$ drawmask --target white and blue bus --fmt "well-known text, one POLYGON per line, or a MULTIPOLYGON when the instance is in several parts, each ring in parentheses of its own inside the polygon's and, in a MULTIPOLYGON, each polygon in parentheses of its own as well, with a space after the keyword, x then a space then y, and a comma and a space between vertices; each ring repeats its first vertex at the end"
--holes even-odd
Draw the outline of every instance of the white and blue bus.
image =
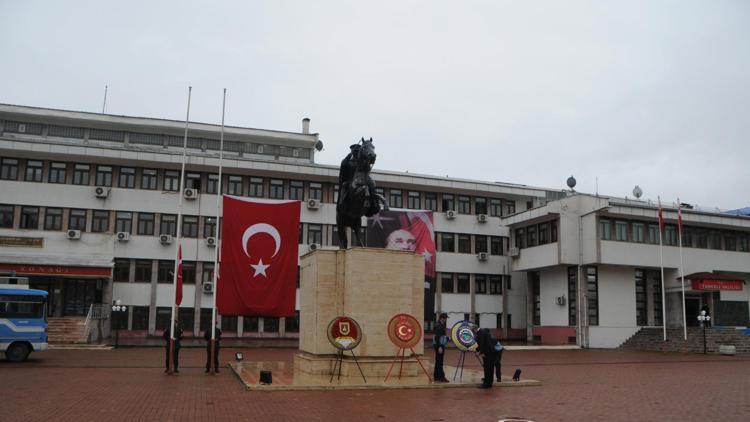
POLYGON ((46 309, 48 292, 41 290, 18 288, 8 288, 0 287, 0 353, 4 353, 7 359, 13 362, 23 362, 32 351, 43 351, 47 349, 47 328, 46 309))

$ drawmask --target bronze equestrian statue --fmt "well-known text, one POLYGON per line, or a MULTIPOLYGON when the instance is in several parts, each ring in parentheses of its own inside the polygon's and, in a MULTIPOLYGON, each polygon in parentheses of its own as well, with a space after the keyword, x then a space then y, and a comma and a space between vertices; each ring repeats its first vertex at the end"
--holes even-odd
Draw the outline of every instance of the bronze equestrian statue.
POLYGON ((360 238, 361 219, 363 215, 369 217, 379 213, 382 204, 384 210, 388 210, 388 205, 386 199, 375 191, 375 184, 369 174, 376 159, 372 138, 366 141, 363 137, 358 143, 350 146, 351 152, 342 160, 339 175, 339 193, 336 210, 336 221, 338 229, 339 249, 346 249, 348 245, 348 239, 345 229, 347 227, 351 228, 354 239, 359 246, 364 246, 360 238))

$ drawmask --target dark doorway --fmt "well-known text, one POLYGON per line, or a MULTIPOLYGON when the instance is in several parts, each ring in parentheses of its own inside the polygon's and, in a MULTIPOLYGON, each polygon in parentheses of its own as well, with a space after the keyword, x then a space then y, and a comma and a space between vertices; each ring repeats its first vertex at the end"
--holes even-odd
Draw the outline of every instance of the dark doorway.
POLYGON ((99 279, 64 279, 64 307, 63 311, 64 316, 86 316, 91 305, 95 303, 101 303, 102 297, 102 281, 99 279))
POLYGON ((701 302, 700 297, 695 297, 685 296, 685 305, 687 326, 698 326, 699 324, 697 317, 699 315, 701 307, 701 302))

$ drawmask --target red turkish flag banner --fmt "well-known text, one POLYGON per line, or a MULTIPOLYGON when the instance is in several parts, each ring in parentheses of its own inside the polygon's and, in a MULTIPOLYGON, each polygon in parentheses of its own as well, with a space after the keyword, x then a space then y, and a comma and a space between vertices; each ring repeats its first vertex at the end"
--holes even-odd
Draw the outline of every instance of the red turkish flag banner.
POLYGON ((219 314, 229 316, 251 316, 280 317, 295 316, 295 310, 300 214, 300 201, 283 201, 261 200, 223 195, 223 218, 221 232, 221 261, 216 301, 219 314))
POLYGON ((182 250, 180 245, 178 249, 178 255, 177 278, 177 283, 175 297, 175 302, 178 306, 181 304, 183 296, 183 273, 182 250))

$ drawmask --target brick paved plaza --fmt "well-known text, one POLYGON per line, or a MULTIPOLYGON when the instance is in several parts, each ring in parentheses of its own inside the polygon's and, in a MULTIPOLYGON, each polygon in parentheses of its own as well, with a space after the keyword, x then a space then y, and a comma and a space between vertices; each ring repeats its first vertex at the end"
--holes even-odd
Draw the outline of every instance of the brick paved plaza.
MULTIPOLYGON (((496 421, 506 416, 541 421, 605 420, 610 421, 750 421, 750 359, 735 357, 608 351, 507 351, 503 369, 506 375, 517 367, 523 368, 523 375, 541 380, 542 387, 480 389, 390 390, 284 392, 247 392, 227 367, 217 377, 203 374, 204 349, 182 349, 180 374, 173 376, 163 374, 163 348, 133 348, 103 351, 57 350, 34 354, 23 364, 0 363, 0 421, 181 420, 358 421, 496 421)), ((242 349, 247 359, 292 361, 294 349, 242 349)), ((224 365, 237 349, 223 349, 221 357, 224 365)), ((451 364, 457 359, 452 350, 445 361, 451 364)))

